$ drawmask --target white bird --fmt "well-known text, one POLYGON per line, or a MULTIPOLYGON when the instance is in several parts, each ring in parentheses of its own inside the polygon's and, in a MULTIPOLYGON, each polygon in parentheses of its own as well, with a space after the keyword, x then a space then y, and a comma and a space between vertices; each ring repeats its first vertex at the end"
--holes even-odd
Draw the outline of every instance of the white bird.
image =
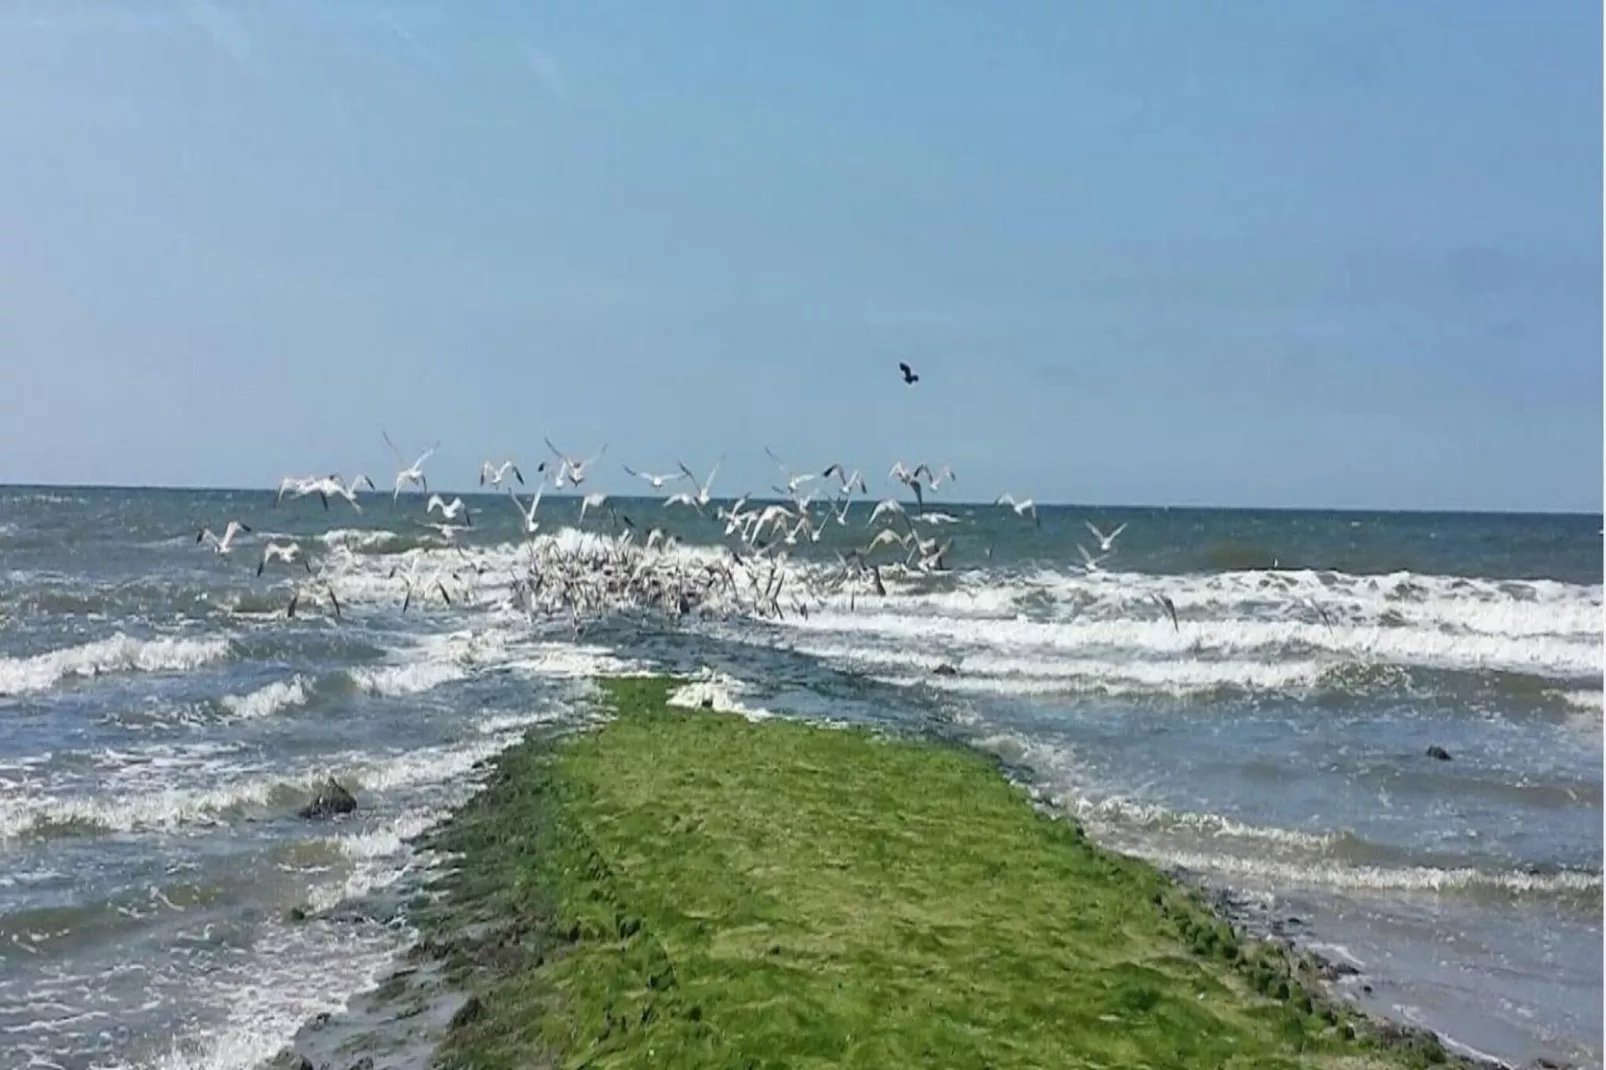
POLYGON ((935 524, 954 524, 959 522, 959 518, 946 513, 936 511, 920 512, 912 518, 916 522, 935 524))
POLYGON ((694 486, 698 487, 696 494, 696 505, 705 506, 709 504, 711 500, 710 492, 712 483, 722 463, 721 460, 714 465, 706 480, 700 483, 688 467, 682 462, 677 462, 681 470, 694 486))
POLYGON ((1094 556, 1078 541, 1077 548, 1083 560, 1085 571, 1089 573, 1100 571, 1100 563, 1105 555, 1094 556))
POLYGON ((662 489, 668 482, 684 478, 684 474, 680 472, 665 474, 655 474, 644 472, 639 472, 626 465, 622 465, 623 469, 630 475, 641 479, 648 483, 655 489, 662 489))
MULTIPOLYGON (((393 495, 393 505, 396 501, 403 487, 411 485, 419 486, 424 492, 428 492, 427 482, 421 467, 437 450, 439 441, 417 458, 413 463, 398 470, 395 481, 395 489, 393 495)), ((382 430, 382 436, 400 464, 402 460, 401 453, 389 438, 387 433, 382 430)))
POLYGON ((1108 534, 1103 533, 1088 520, 1083 523, 1099 542, 1101 550, 1107 553, 1112 549, 1114 541, 1124 530, 1127 524, 1123 523, 1108 534))
MULTIPOLYGON (((357 486, 366 482, 370 489, 375 489, 372 481, 360 474, 354 477, 349 484, 343 484, 337 475, 332 474, 326 477, 303 480, 292 491, 293 496, 299 497, 314 494, 319 496, 325 509, 329 508, 329 497, 341 497, 357 512, 361 513, 361 507, 357 502, 355 493, 357 486)), ((284 490, 281 484, 281 497, 284 490)))
MULTIPOLYGON (((263 547, 263 552, 256 571, 257 576, 261 576, 267 563, 271 560, 277 560, 289 564, 294 563, 300 552, 300 546, 294 543, 279 544, 270 542, 263 547)), ((311 572, 310 562, 302 557, 302 563, 307 572, 311 572)))
POLYGON ((549 449, 560 459, 560 467, 555 482, 555 486, 562 488, 564 479, 567 478, 573 485, 578 486, 584 481, 586 469, 601 459, 607 448, 607 444, 603 445, 596 455, 586 460, 578 460, 565 454, 552 444, 549 438, 543 438, 549 449))
POLYGON ((911 535, 906 534, 900 535, 888 527, 878 532, 861 554, 868 555, 882 546, 896 544, 908 549, 911 535))
POLYGON ((900 459, 893 466, 889 471, 888 478, 895 479, 909 487, 914 493, 919 504, 923 507, 923 489, 918 475, 919 467, 914 471, 908 470, 900 459))
POLYGON ((884 512, 902 515, 906 515, 902 504, 897 499, 889 498, 881 501, 875 506, 866 525, 872 526, 884 512))
POLYGON ((540 503, 545 485, 538 487, 527 509, 520 504, 516 494, 510 489, 509 494, 521 518, 525 534, 530 535, 535 534, 539 526, 535 518, 537 509, 540 503))
POLYGON ((1177 613, 1173 600, 1162 592, 1151 592, 1150 596, 1170 618, 1176 632, 1180 632, 1177 613))
POLYGON ((701 514, 702 508, 696 495, 689 492, 680 492, 666 498, 663 503, 663 507, 667 508, 673 505, 686 505, 701 514))
POLYGON ((237 521, 231 520, 226 527, 223 537, 219 539, 209 527, 203 527, 197 537, 196 542, 198 545, 209 538, 213 545, 214 552, 221 555, 231 552, 233 539, 240 532, 251 532, 252 528, 237 521))
MULTIPOLYGON (((309 593, 310 588, 301 585, 292 595, 288 603, 286 615, 290 618, 295 617, 297 609, 305 594, 309 593)), ((325 593, 334 609, 334 613, 337 620, 341 619, 341 608, 332 585, 326 579, 322 585, 325 593)))
POLYGON ((849 476, 840 463, 834 463, 823 470, 822 477, 828 479, 834 474, 838 476, 843 493, 849 492, 856 486, 861 493, 868 494, 868 489, 860 471, 856 470, 849 476))
POLYGON ((504 460, 498 467, 488 460, 482 462, 479 480, 480 485, 484 486, 488 481, 493 486, 500 486, 510 470, 521 486, 525 484, 524 478, 516 463, 512 459, 504 460))
POLYGON ((1029 498, 1017 502, 1010 493, 1001 494, 994 505, 1010 505, 1018 516, 1024 516, 1030 514, 1035 524, 1040 525, 1040 521, 1034 501, 1029 498))
POLYGON ((426 514, 432 513, 438 508, 446 521, 455 520, 458 514, 462 512, 466 526, 472 527, 472 516, 466 505, 460 497, 454 497, 451 503, 445 503, 438 494, 432 494, 426 506, 426 514))
POLYGON ((579 521, 582 525, 588 510, 599 508, 606 502, 608 495, 603 492, 592 492, 583 498, 580 512, 579 521))

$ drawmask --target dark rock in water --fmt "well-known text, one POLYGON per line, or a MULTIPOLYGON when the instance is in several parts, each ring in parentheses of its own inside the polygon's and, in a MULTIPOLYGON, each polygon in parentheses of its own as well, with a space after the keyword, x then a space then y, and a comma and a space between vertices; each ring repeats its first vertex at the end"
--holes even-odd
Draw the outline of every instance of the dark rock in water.
POLYGON ((322 819, 355 811, 357 804, 351 793, 331 777, 317 787, 312 801, 298 812, 300 817, 311 820, 322 819))
POLYGON ((283 1050, 267 1065, 268 1070, 315 1070, 314 1065, 307 1057, 291 1050, 283 1050))
POLYGON ((1432 745, 1426 750, 1426 755, 1430 758, 1442 761, 1448 761, 1452 760, 1448 751, 1437 745, 1432 745))
POLYGON ((958 676, 958 670, 956 666, 947 663, 943 663, 936 666, 933 670, 935 675, 944 676, 958 676))
POLYGON ((478 996, 471 995, 458 1009, 453 1015, 450 1021, 449 1028, 453 1030, 460 1029, 470 1024, 483 1015, 485 1007, 478 996))
POLYGON ((701 700, 701 708, 706 709, 713 709, 713 699, 710 697, 706 697, 701 700))

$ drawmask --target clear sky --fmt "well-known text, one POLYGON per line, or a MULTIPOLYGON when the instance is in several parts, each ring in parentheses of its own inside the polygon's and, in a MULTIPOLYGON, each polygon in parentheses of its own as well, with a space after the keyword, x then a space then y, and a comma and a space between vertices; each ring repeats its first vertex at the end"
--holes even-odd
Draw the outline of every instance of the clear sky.
POLYGON ((715 492, 763 491, 774 475, 765 444, 802 469, 841 459, 882 479, 894 459, 952 464, 963 497, 1110 503, 1598 510, 1602 497, 1601 6, 1596 1, 1178 0, 1171 2, 577 3, 384 0, 8 0, 0 9, 0 361, 10 402, 0 423, 0 482, 269 486, 285 473, 388 471, 383 429, 410 453, 440 439, 431 482, 472 487, 482 457, 541 458, 543 434, 574 454, 609 446, 597 485, 623 492, 622 462, 660 472, 724 459, 715 492), (913 362, 923 380, 904 388, 897 361, 913 362))

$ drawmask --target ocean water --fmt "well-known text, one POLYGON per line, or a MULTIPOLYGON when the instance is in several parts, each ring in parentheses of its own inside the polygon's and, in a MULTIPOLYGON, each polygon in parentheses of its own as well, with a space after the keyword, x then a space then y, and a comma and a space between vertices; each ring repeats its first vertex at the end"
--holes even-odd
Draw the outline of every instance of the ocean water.
MULTIPOLYGON (((362 512, 303 498, 274 509, 270 493, 4 488, 0 503, 0 1067, 246 1067, 273 1053, 302 1023, 375 980, 409 939, 404 896, 385 897, 425 865, 403 842, 472 790, 476 764, 538 725, 560 730, 589 718, 588 679, 601 670, 701 673, 697 694, 752 713, 858 721, 956 736, 990 752, 1105 841, 1165 865, 1181 865, 1262 903, 1303 939, 1363 971, 1349 983, 1367 1005, 1437 1028, 1464 1046, 1516 1061, 1545 1056, 1598 1066, 1602 1031, 1602 545, 1600 517, 1382 514, 1043 508, 1040 525, 990 505, 932 504, 954 520, 929 527, 954 543, 941 574, 884 576, 886 595, 836 593, 768 620, 745 615, 593 621, 533 618, 509 597, 509 572, 526 549, 510 503, 474 496, 475 527, 446 540, 423 525, 422 498, 366 495, 362 512), (293 537, 316 562, 349 551, 351 564, 335 583, 342 619, 311 594, 293 620, 284 611, 303 571, 276 563, 255 575, 264 540, 293 537), (326 773, 353 787, 361 807, 349 820, 312 824, 294 814, 326 773), (402 610, 405 571, 414 557, 456 571, 450 607, 433 594, 402 610), (1076 543, 1095 547, 1085 522, 1129 525, 1098 572, 1084 573, 1076 543), (197 529, 236 518, 253 527, 227 556, 196 544, 197 529), (347 908, 299 925, 286 916, 296 904, 347 908), (1172 599, 1176 626, 1153 595, 1172 599)), ((579 524, 578 501, 547 496, 539 539, 567 548, 595 544, 623 514, 682 540, 663 554, 711 559, 723 525, 655 501, 623 500, 579 524)), ((863 505, 794 550, 792 591, 868 538, 863 505)))

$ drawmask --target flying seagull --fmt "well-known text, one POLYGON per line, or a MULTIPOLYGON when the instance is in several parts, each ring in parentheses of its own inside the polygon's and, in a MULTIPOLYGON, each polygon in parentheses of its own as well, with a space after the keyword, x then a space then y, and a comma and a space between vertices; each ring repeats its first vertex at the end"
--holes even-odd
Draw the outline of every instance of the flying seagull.
POLYGON ((909 364, 905 362, 900 362, 899 366, 905 385, 912 385, 918 381, 920 377, 913 370, 909 364))

